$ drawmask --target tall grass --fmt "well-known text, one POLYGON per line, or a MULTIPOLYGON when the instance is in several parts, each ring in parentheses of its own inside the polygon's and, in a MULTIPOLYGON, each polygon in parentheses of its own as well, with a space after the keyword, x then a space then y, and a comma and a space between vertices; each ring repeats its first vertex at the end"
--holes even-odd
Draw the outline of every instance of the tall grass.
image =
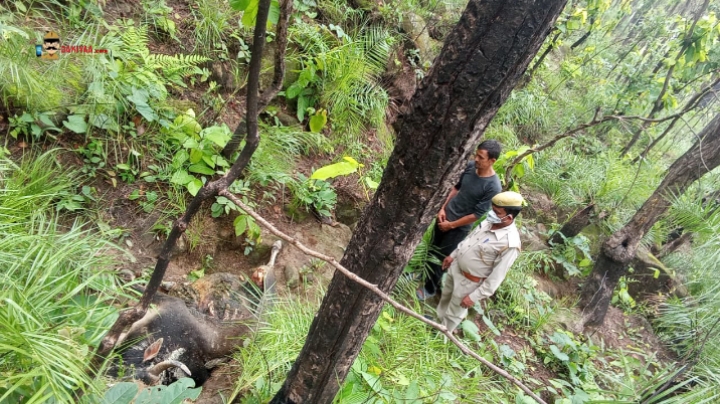
POLYGON ((97 391, 101 388, 85 371, 91 348, 97 344, 107 328, 112 324, 117 311, 110 304, 120 291, 109 271, 113 259, 108 252, 112 245, 81 228, 83 224, 77 221, 67 228, 60 225, 52 210, 53 201, 60 191, 69 190, 75 185, 67 174, 49 169, 47 161, 52 161, 52 154, 46 154, 35 160, 27 159, 18 166, 6 159, 0 159, 0 204, 2 211, 0 218, 0 332, 0 403, 66 403, 77 402, 72 391, 76 389, 97 391))
MULTIPOLYGON (((396 312, 388 306, 369 335, 343 386, 335 399, 335 403, 379 403, 414 402, 412 397, 423 402, 499 402, 513 397, 512 390, 488 377, 475 360, 464 355, 451 344, 446 344, 442 336, 428 329, 423 323, 396 312)), ((276 305, 274 311, 268 315, 266 325, 260 329, 254 340, 248 341, 233 355, 239 366, 239 376, 230 400, 241 397, 240 403, 265 403, 272 397, 281 385, 301 349, 319 303, 319 298, 308 302, 283 301, 276 305)))
POLYGON ((698 191, 699 185, 685 195, 675 199, 670 215, 673 224, 693 233, 694 237, 691 251, 671 255, 664 260, 668 266, 678 271, 680 278, 686 278, 690 296, 684 299, 670 298, 661 308, 660 314, 656 321, 661 337, 677 350, 678 354, 688 362, 698 361, 696 365, 685 374, 685 378, 691 381, 692 389, 669 399, 668 403, 690 403, 715 402, 720 399, 720 334, 717 322, 720 311, 720 279, 716 276, 720 268, 720 263, 717 258, 720 247, 720 216, 717 203, 713 201, 703 201, 703 193, 698 191))

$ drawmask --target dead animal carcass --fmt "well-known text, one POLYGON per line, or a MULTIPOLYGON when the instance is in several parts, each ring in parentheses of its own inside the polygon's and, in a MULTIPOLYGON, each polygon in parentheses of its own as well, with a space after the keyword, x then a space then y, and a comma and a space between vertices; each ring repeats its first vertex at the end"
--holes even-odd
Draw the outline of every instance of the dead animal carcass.
MULTIPOLYGON (((275 277, 270 269, 263 283, 264 294, 248 281, 244 282, 242 278, 231 274, 219 273, 209 275, 192 284, 178 285, 172 288, 169 293, 192 299, 193 302, 161 293, 156 293, 151 307, 143 318, 132 325, 126 334, 122 335, 118 344, 121 361, 110 368, 109 375, 116 377, 122 375, 140 380, 148 385, 169 384, 182 377, 191 377, 197 386, 202 385, 210 375, 210 370, 223 362, 252 330, 257 322, 257 316, 270 301, 275 277)), ((273 245, 272 263, 280 248, 280 244, 273 245)))

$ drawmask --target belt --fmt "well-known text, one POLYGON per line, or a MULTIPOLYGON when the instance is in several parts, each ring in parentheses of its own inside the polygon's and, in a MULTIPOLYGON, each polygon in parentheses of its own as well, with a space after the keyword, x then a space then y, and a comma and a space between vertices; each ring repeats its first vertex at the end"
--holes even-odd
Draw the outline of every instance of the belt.
POLYGON ((462 275, 470 281, 478 283, 483 281, 487 278, 484 278, 478 277, 463 271, 460 271, 462 275))

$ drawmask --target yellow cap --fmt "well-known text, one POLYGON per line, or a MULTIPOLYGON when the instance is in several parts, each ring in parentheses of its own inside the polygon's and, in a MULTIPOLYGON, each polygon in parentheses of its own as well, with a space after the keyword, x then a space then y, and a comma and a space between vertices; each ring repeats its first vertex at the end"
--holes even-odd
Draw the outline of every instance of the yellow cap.
POLYGON ((519 193, 511 191, 506 191, 498 194, 492 198, 492 203, 499 207, 506 207, 521 208, 523 203, 523 197, 519 193))
POLYGON ((52 31, 49 31, 44 37, 44 39, 58 39, 59 41, 59 37, 58 34, 52 31))

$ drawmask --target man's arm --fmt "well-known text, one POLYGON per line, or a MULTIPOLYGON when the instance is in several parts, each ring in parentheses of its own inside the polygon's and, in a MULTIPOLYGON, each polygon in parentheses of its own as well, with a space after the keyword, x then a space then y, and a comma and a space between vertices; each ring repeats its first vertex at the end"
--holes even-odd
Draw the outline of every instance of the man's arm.
POLYGON ((519 255, 519 248, 509 248, 501 255, 500 260, 496 261, 492 272, 478 288, 467 296, 470 300, 474 303, 482 299, 485 299, 493 295, 505 278, 509 269, 519 255))

